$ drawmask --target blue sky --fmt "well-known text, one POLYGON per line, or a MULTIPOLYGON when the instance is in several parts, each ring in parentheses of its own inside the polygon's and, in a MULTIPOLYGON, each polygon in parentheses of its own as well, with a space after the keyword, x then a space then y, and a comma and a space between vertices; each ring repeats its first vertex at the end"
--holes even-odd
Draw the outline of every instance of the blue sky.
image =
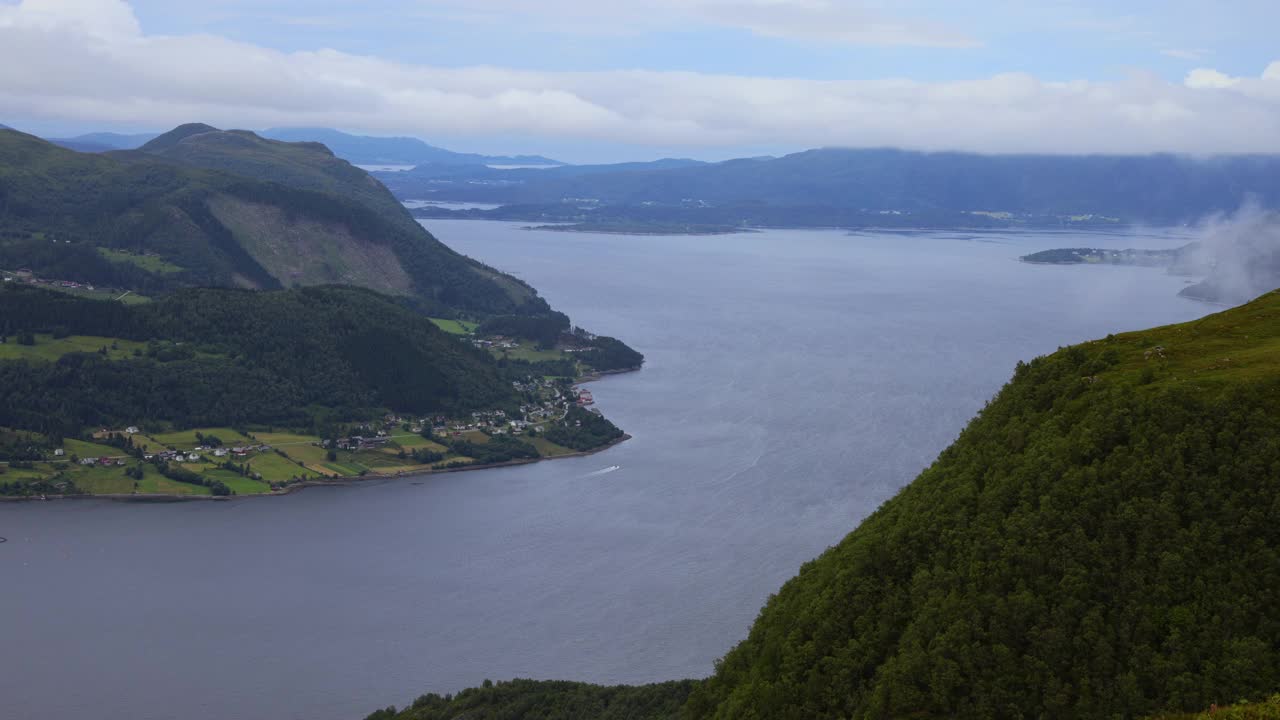
POLYGON ((208 0, 0 0, 0 61, 18 63, 0 74, 5 123, 45 132, 158 129, 183 119, 254 128, 272 125, 323 125, 372 134, 409 134, 458 149, 492 152, 540 152, 582 161, 681 155, 713 158, 832 145, 885 145, 992 152, 1280 152, 1280 46, 1274 40, 1280 3, 1256 0, 1147 2, 879 2, 855 0, 652 0, 641 2, 562 0, 208 0), (33 54, 55 88, 36 89, 15 74, 31 67, 33 54), (104 96, 104 89, 119 89, 118 103, 104 96))

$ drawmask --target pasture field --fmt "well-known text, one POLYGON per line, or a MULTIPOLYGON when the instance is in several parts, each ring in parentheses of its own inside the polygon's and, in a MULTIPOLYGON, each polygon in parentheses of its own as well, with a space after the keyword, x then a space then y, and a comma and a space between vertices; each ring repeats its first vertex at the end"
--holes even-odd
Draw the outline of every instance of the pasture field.
POLYGON ((201 474, 206 477, 221 481, 238 495, 264 494, 270 492, 270 485, 266 482, 244 477, 231 471, 223 469, 216 469, 201 474))
POLYGON ((430 321, 442 330, 450 334, 459 335, 471 335, 479 325, 475 323, 457 320, 437 318, 429 318, 430 321))
POLYGON ((291 458, 309 464, 326 462, 327 456, 327 451, 323 448, 316 445, 306 444, 290 444, 282 446, 274 443, 270 443, 273 448, 278 447, 291 458))
POLYGON ((234 429, 223 427, 215 427, 213 428, 200 428, 153 435, 151 437, 158 442, 166 446, 172 446, 179 449, 190 449, 200 444, 195 435, 198 432, 204 435, 216 435, 227 447, 254 442, 234 429))
POLYGON ((539 350, 534 343, 526 341, 520 343, 516 348, 508 349, 490 348, 491 353, 498 358, 505 357, 533 362, 548 360, 555 360, 574 359, 571 355, 557 350, 539 350))
POLYGON ((105 445, 74 439, 68 438, 63 440, 63 448, 66 452, 68 458, 72 455, 76 455, 82 458, 91 457, 109 457, 122 456, 126 454, 120 449, 105 445))
POLYGON ((141 352, 147 347, 144 343, 116 338, 100 336, 74 335, 56 339, 50 334, 41 333, 35 335, 35 344, 28 346, 17 343, 15 337, 10 337, 7 342, 0 344, 0 360, 12 360, 55 361, 65 355, 74 352, 98 352, 106 347, 108 359, 121 360, 131 358, 135 349, 141 352))
POLYGON ((127 263, 132 264, 149 272, 164 274, 173 274, 183 271, 181 267, 156 256, 137 254, 119 250, 99 247, 98 252, 105 258, 113 262, 127 263))
POLYGON ((444 447, 431 440, 424 438, 421 435, 415 434, 392 435, 392 442, 408 451, 425 448, 437 451, 443 451, 444 447))
MULTIPOLYGON (((273 447, 282 446, 292 446, 317 442, 321 439, 317 436, 283 432, 253 432, 254 437, 261 443, 267 444, 273 447)), ((288 451, 289 447, 283 447, 284 450, 288 451)))
POLYGON ((533 445, 542 457, 554 457, 572 454, 576 451, 556 444, 540 436, 535 438, 531 438, 525 437, 521 439, 526 441, 533 445))
POLYGON ((286 482, 297 476, 311 477, 314 473, 273 452, 265 452, 256 455, 249 459, 248 464, 252 472, 262 475, 263 479, 268 482, 286 482))

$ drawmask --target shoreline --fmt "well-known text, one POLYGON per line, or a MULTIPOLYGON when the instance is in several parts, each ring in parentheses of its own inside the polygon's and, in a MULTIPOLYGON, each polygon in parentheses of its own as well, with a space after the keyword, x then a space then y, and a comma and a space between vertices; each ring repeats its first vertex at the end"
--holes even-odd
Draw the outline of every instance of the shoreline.
MULTIPOLYGON (((370 472, 363 476, 326 479, 306 480, 270 492, 247 495, 222 496, 202 495, 134 494, 92 494, 58 495, 41 497, 25 496, 0 496, 0 503, 9 502, 15 503, 72 500, 108 500, 116 502, 155 503, 203 502, 227 502, 260 498, 283 497, 310 487, 329 487, 350 485, 377 480, 394 480, 435 475, 513 467, 563 459, 589 456, 603 452, 633 438, 628 432, 598 448, 552 456, 449 468, 432 468, 391 474, 370 472)), ((639 371, 641 367, 617 370, 601 371, 582 376, 574 382, 574 386, 600 380, 609 375, 616 375, 639 371)))

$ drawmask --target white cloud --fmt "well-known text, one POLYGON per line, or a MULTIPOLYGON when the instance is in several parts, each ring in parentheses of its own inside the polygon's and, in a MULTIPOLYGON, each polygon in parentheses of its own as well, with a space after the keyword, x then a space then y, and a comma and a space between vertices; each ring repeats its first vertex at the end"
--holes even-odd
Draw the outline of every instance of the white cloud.
POLYGON ((27 0, 19 6, 0 6, 0 107, 30 118, 159 128, 197 120, 227 127, 260 128, 275 125, 322 125, 367 132, 486 137, 501 134, 695 148, 754 146, 894 146, 998 152, 1280 152, 1280 61, 1255 78, 1234 78, 1205 68, 1194 71, 1180 84, 1139 72, 1110 82, 1048 82, 1022 72, 956 82, 922 82, 910 80, 824 81, 649 71, 539 72, 493 67, 448 68, 405 64, 330 50, 287 53, 208 35, 172 37, 144 35, 124 4, 111 0, 27 0))
POLYGON ((1216 70, 1205 68, 1196 68, 1189 73, 1184 82, 1187 87, 1197 89, 1205 89, 1214 88, 1221 89, 1234 87, 1243 82, 1241 78, 1232 77, 1216 70))
POLYGON ((1199 61, 1209 54, 1209 51, 1202 49, 1191 50, 1189 49, 1165 49, 1160 51, 1160 54, 1165 56, 1188 61, 1199 61))
POLYGON ((509 23, 518 16, 523 25, 547 29, 595 32, 631 32, 661 29, 687 29, 692 25, 703 24, 744 30, 764 36, 799 40, 881 46, 919 46, 964 48, 980 46, 980 42, 966 34, 935 22, 886 13, 863 0, 649 0, 640 3, 621 0, 544 0, 531 4, 524 0, 419 0, 420 7, 473 22, 509 23))

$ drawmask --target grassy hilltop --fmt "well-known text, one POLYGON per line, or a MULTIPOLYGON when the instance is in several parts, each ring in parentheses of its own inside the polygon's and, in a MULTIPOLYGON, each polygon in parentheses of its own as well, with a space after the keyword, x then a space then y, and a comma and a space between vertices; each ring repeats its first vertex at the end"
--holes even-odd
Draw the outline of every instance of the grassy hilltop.
MULTIPOLYGON (((1271 293, 1249 304, 1192 322, 1115 336, 1067 348, 1018 366, 1013 378, 936 462, 835 546, 805 566, 765 606, 746 639, 719 661, 714 676, 696 684, 679 717, 776 720, 822 718, 1130 718, 1205 710, 1246 699, 1263 700, 1280 688, 1280 293, 1271 293)), ((537 698, 539 708, 557 707, 548 685, 533 684, 487 717, 522 717, 516 701, 537 698)), ((1229 717, 1275 717, 1270 704, 1233 708, 1229 717)), ((657 709, 627 717, 667 719, 675 714, 657 709)), ((548 717, 606 718, 597 710, 548 717)), ((402 718, 437 717, 410 710, 402 718)))

